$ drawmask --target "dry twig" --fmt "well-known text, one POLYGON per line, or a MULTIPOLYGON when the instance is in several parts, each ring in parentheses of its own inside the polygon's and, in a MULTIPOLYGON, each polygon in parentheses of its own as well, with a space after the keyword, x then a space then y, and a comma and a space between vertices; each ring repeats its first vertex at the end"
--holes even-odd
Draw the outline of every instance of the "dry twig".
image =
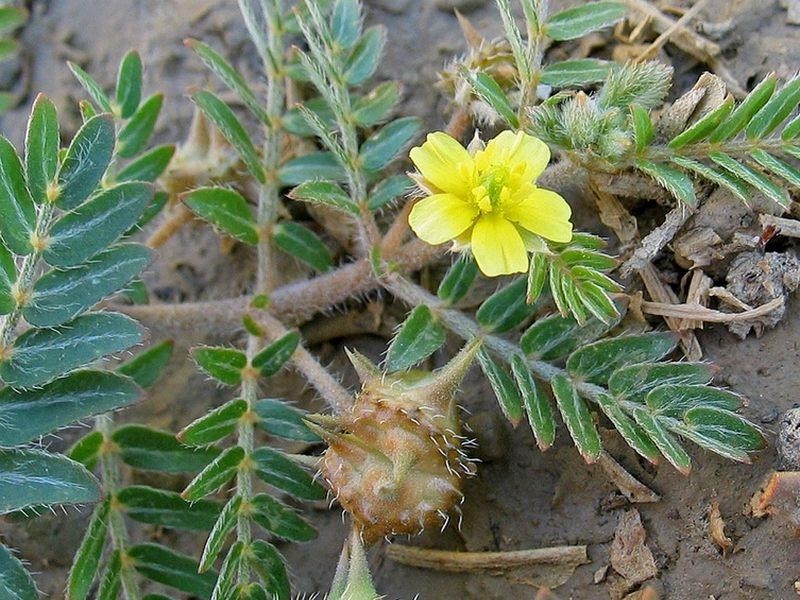
POLYGON ((573 546, 561 546, 517 551, 495 552, 464 552, 436 550, 393 544, 386 547, 387 556, 398 563, 419 567, 451 572, 467 572, 479 570, 507 569, 539 564, 560 565, 579 565, 588 563, 587 546, 583 545, 573 546))

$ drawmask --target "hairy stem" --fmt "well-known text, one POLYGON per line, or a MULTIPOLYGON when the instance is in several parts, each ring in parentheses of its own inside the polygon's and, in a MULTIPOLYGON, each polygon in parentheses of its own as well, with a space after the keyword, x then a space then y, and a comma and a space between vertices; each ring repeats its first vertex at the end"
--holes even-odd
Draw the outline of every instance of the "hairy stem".
POLYGON ((134 571, 128 556, 129 538, 123 515, 116 503, 116 496, 120 487, 119 463, 114 446, 110 439, 112 431, 113 420, 110 414, 103 414, 95 418, 95 430, 103 434, 103 446, 99 459, 104 490, 111 499, 109 514, 109 533, 114 550, 119 551, 120 561, 120 579, 125 598, 129 600, 138 600, 141 596, 135 577, 134 571))
MULTIPOLYGON (((299 345, 292 358, 293 365, 315 389, 335 413, 345 412, 352 404, 352 396, 317 360, 309 351, 299 345)), ((266 312, 262 312, 256 316, 257 323, 262 327, 269 338, 277 339, 289 333, 280 321, 266 312)))

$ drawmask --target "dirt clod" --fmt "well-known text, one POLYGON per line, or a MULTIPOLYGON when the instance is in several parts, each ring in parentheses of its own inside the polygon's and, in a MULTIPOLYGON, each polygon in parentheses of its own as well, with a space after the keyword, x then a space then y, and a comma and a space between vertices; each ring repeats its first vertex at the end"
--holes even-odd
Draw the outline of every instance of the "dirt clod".
MULTIPOLYGON (((786 296, 800 285, 800 262, 793 251, 763 253, 754 251, 741 253, 733 261, 727 276, 727 289, 740 300, 754 308, 781 296, 786 296)), ((781 307, 765 315, 751 321, 734 322, 728 325, 730 331, 743 339, 752 329, 759 337, 766 328, 774 327, 784 316, 785 307, 781 307)))

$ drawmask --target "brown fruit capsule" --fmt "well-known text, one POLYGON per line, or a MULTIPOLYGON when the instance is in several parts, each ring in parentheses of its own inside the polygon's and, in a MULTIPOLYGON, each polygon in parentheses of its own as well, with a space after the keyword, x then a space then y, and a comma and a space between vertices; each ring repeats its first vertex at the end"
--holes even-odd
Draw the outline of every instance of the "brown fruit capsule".
POLYGON ((350 513, 365 542, 369 544, 391 534, 417 534, 428 526, 439 525, 462 500, 461 483, 463 477, 472 473, 474 469, 461 450, 460 423, 454 394, 472 362, 480 343, 474 342, 467 346, 444 367, 432 373, 419 371, 384 374, 366 358, 355 352, 349 354, 363 385, 350 411, 337 417, 314 415, 310 426, 330 444, 322 461, 321 473, 345 510, 350 513))

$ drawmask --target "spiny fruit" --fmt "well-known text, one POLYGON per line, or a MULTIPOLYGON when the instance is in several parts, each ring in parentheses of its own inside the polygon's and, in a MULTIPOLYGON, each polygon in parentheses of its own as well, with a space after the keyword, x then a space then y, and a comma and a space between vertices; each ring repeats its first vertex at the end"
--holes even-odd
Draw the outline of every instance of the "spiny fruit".
POLYGON ((365 542, 370 544, 390 534, 417 534, 426 527, 441 523, 463 498, 460 488, 462 478, 472 473, 474 468, 461 448, 463 440, 455 394, 473 360, 480 343, 476 341, 469 344, 445 366, 435 372, 415 371, 395 373, 383 373, 365 357, 355 352, 348 353, 363 385, 350 411, 340 416, 313 415, 310 425, 329 445, 322 462, 321 473, 345 510, 350 513, 365 542))

